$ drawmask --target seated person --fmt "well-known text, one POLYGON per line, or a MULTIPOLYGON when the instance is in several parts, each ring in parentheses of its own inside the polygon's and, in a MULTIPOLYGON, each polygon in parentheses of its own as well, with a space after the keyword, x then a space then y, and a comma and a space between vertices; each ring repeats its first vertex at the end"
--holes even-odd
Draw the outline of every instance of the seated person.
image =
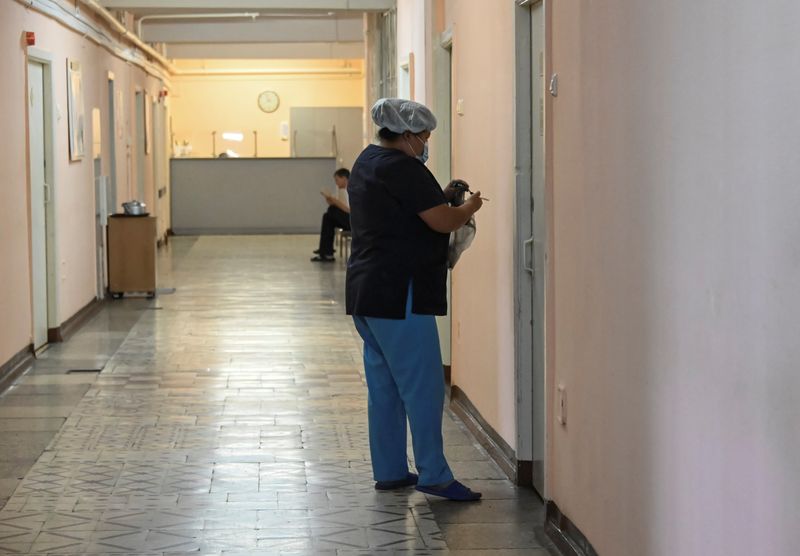
POLYGON ((337 189, 337 196, 332 195, 326 191, 321 192, 329 206, 328 210, 323 215, 320 236, 319 248, 313 252, 317 255, 310 260, 316 262, 334 262, 334 229, 338 227, 350 231, 350 209, 346 190, 350 174, 349 170, 340 167, 334 174, 334 179, 337 189))

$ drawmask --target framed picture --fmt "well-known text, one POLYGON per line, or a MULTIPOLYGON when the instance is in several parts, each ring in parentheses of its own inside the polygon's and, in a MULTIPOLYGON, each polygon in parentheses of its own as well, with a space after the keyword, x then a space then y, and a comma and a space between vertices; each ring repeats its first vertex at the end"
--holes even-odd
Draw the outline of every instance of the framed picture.
POLYGON ((82 159, 85 154, 85 137, 86 125, 84 108, 81 67, 80 62, 72 60, 68 60, 68 115, 69 143, 70 161, 76 161, 82 159))

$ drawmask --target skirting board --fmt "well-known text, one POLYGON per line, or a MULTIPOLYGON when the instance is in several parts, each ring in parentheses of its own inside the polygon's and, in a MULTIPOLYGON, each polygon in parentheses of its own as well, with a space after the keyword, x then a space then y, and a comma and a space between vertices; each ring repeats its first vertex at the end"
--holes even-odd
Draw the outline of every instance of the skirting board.
POLYGON ((588 540, 569 518, 564 515, 553 501, 548 501, 546 507, 545 532, 553 541, 564 556, 597 556, 597 553, 588 540))
POLYGON ((453 412, 458 415, 470 431, 493 459, 513 482, 520 486, 532 486, 532 462, 523 460, 517 460, 515 452, 501 436, 488 424, 463 391, 456 385, 451 385, 450 407, 453 412))
POLYGON ((319 234, 319 227, 313 228, 268 228, 181 228, 173 229, 173 235, 182 236, 224 235, 314 235, 319 234))
POLYGON ((16 381, 34 362, 34 354, 32 346, 28 346, 0 366, 0 393, 2 393, 16 381))
POLYGON ((68 339, 100 310, 105 301, 96 298, 89 303, 57 328, 52 328, 48 330, 48 343, 54 343, 63 342, 68 339))

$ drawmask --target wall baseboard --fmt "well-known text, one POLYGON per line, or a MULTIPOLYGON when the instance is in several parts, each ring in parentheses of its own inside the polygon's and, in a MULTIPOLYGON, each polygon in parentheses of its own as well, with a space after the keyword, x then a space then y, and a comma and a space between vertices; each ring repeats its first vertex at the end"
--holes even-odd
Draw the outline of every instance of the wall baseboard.
POLYGON ((493 459, 513 482, 520 486, 532 486, 532 462, 523 460, 517 460, 515 452, 508 444, 485 420, 463 391, 457 385, 451 386, 450 407, 453 412, 458 415, 470 431, 493 459))
POLYGON ((34 363, 34 353, 33 346, 29 345, 15 355, 5 363, 0 366, 0 393, 4 392, 34 363))
POLYGON ((84 307, 57 328, 52 328, 48 330, 48 343, 54 343, 63 342, 70 338, 78 329, 99 312, 106 300, 95 298, 84 307))
POLYGON ((599 556, 588 540, 569 518, 563 514, 556 504, 552 501, 548 501, 546 505, 546 509, 545 532, 553 541, 564 556, 599 556))

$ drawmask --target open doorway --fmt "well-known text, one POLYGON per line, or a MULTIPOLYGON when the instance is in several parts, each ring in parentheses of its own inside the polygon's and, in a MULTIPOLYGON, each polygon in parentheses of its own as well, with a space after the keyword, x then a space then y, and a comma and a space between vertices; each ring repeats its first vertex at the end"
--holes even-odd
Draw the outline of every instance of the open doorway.
POLYGON ((534 0, 519 3, 516 22, 518 67, 517 98, 517 156, 518 164, 517 185, 516 306, 516 350, 518 405, 517 409, 518 459, 527 465, 524 482, 530 482, 542 496, 546 498, 547 454, 548 429, 552 424, 548 418, 546 335, 547 331, 546 313, 549 236, 547 174, 547 110, 546 79, 548 62, 547 37, 547 0, 534 0))
POLYGON ((108 204, 107 197, 107 177, 102 174, 103 161, 102 136, 102 125, 101 110, 93 107, 92 114, 92 154, 95 190, 95 231, 96 243, 95 247, 96 255, 96 298, 100 300, 104 299, 107 280, 106 271, 106 242, 107 208, 108 204))
POLYGON ((31 272, 32 340, 35 352, 45 348, 50 340, 50 330, 57 330, 59 326, 56 299, 55 260, 55 222, 54 197, 53 124, 52 58, 49 54, 32 48, 28 53, 27 81, 30 194, 30 250, 31 272))

